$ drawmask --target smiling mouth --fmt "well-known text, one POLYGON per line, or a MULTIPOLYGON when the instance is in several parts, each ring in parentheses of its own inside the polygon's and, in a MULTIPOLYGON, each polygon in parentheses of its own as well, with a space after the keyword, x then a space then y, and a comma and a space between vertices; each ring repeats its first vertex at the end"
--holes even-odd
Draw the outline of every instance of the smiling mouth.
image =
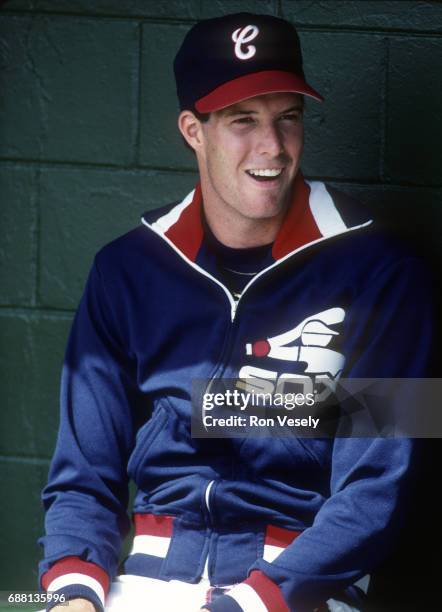
POLYGON ((248 176, 259 182, 268 182, 277 181, 283 173, 284 168, 270 168, 268 169, 249 169, 245 171, 248 176))

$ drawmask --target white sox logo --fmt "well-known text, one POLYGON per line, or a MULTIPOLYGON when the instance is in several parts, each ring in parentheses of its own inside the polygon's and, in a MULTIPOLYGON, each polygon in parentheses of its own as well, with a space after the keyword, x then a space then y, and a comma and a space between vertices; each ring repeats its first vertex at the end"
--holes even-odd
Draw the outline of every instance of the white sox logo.
POLYGON ((241 47, 246 43, 250 42, 256 38, 259 32, 258 26, 252 25, 248 25, 243 28, 239 28, 233 32, 232 37, 233 42, 235 42, 234 50, 235 54, 238 58, 242 60, 246 60, 252 58, 256 53, 256 47, 253 45, 248 45, 244 52, 241 47))
POLYGON ((269 338, 246 344, 246 354, 260 358, 268 358, 292 362, 301 362, 306 365, 302 374, 284 373, 251 366, 245 366, 240 369, 239 376, 245 384, 239 384, 240 388, 250 387, 251 378, 255 387, 266 392, 272 392, 276 386, 280 390, 284 385, 284 381, 299 379, 304 386, 310 386, 313 391, 313 381, 323 383, 330 388, 334 387, 342 371, 345 361, 344 355, 334 350, 327 348, 333 337, 338 336, 339 332, 329 326, 342 323, 345 317, 344 309, 335 307, 310 316, 306 318, 293 328, 279 335, 269 338))

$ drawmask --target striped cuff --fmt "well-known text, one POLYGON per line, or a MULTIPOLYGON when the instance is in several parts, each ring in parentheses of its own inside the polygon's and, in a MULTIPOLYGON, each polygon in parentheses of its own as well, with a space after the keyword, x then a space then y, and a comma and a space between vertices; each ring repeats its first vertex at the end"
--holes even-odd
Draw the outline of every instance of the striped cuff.
POLYGON ((59 591, 68 594, 69 590, 69 599, 76 597, 84 597, 92 601, 93 600, 94 605, 99 605, 100 610, 104 608, 105 597, 109 589, 109 578, 106 572, 100 567, 93 563, 84 561, 77 557, 66 557, 58 561, 42 576, 41 583, 43 588, 47 591, 59 591), (75 586, 75 594, 71 596, 71 591, 75 586), (84 595, 84 593, 89 593, 89 595, 84 595))
POLYGON ((258 570, 254 570, 246 580, 232 588, 228 593, 214 600, 213 603, 206 605, 206 608, 213 612, 289 612, 289 609, 278 586, 269 578, 265 574, 258 570))

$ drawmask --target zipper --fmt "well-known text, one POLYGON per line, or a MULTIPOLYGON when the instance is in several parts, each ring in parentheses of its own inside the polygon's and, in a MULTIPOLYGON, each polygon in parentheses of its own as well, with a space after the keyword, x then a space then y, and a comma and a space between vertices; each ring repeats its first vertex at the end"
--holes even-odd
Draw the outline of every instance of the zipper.
MULTIPOLYGON (((210 501, 210 497, 211 489, 215 483, 215 479, 209 481, 205 488, 204 497, 204 501, 209 520, 210 522, 211 516, 210 501)), ((209 550, 208 548, 201 577, 204 578, 209 579, 209 550)))

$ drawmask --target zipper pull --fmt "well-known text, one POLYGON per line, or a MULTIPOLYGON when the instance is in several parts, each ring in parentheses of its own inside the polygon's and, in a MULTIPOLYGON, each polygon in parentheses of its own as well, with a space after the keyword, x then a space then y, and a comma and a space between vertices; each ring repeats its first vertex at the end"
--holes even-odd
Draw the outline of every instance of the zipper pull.
POLYGON ((238 305, 239 300, 233 300, 231 306, 231 319, 232 323, 234 321, 238 305))
POLYGON ((205 500, 206 508, 210 516, 211 511, 210 506, 210 493, 211 489, 215 482, 215 480, 211 480, 207 485, 204 496, 205 500))

